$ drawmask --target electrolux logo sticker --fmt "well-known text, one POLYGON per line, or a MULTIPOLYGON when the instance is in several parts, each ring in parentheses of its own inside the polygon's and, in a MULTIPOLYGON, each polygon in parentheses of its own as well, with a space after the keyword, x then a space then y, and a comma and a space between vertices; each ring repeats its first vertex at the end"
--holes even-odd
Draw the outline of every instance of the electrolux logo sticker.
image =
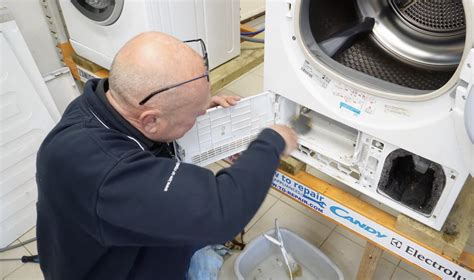
POLYGON ((403 243, 395 238, 392 238, 391 243, 391 245, 398 249, 400 249, 402 247, 403 243))
POLYGON ((433 256, 429 256, 420 251, 423 249, 415 244, 407 244, 395 238, 392 238, 390 244, 391 246, 396 247, 392 250, 397 252, 406 259, 416 264, 420 263, 425 264, 434 269, 438 271, 437 275, 442 274, 442 279, 447 279, 452 278, 457 280, 461 280, 474 279, 472 278, 467 278, 463 275, 462 271, 458 270, 455 266, 450 265, 444 259, 436 260, 433 256))

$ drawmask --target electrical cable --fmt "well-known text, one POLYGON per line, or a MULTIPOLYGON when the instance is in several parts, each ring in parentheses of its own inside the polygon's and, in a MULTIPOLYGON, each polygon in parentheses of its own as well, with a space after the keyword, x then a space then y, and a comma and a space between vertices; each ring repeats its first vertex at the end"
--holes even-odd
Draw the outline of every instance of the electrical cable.
POLYGON ((36 241, 36 238, 32 238, 23 242, 2 248, 0 248, 0 253, 1 253, 17 248, 32 242, 36 241))
POLYGON ((263 43, 265 42, 263 38, 256 38, 242 35, 240 36, 241 40, 257 43, 263 43))
POLYGON ((256 35, 266 30, 264 29, 266 28, 262 28, 262 29, 256 31, 250 32, 242 32, 239 34, 246 36, 256 35))

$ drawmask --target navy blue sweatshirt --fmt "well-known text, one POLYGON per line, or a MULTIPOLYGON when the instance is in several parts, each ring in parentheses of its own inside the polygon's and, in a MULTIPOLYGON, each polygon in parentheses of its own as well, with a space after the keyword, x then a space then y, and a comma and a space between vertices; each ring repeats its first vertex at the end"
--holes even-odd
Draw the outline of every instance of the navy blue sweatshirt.
POLYGON ((64 280, 85 279, 183 279, 188 269, 190 258, 196 250, 208 244, 217 244, 232 239, 249 221, 256 212, 264 199, 279 161, 279 156, 285 145, 283 138, 273 130, 265 129, 232 167, 224 169, 215 175, 209 170, 191 164, 179 163, 172 157, 173 151, 167 144, 154 142, 148 139, 118 114, 106 99, 105 93, 108 89, 108 80, 91 80, 85 86, 84 93, 70 104, 60 121, 45 139, 39 150, 37 160, 37 182, 39 193, 37 207, 37 233, 40 264, 46 279, 64 280), (169 181, 168 191, 163 191, 169 181))

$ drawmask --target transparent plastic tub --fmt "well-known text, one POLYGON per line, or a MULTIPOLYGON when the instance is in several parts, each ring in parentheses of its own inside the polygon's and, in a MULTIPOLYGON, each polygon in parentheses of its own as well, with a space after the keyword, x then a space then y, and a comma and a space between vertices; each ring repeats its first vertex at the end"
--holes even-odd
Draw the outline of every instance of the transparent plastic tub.
MULTIPOLYGON (((261 235, 253 240, 246 246, 244 250, 237 258, 234 264, 234 271, 236 276, 239 280, 248 279, 253 280, 276 279, 290 279, 289 274, 279 247, 273 244, 261 235)), ((325 254, 308 242, 291 231, 282 228, 280 231, 287 251, 292 255, 301 268, 293 277, 295 280, 316 279, 344 279, 342 273, 339 269, 325 254)), ((273 236, 274 230, 270 230, 266 233, 273 236)))

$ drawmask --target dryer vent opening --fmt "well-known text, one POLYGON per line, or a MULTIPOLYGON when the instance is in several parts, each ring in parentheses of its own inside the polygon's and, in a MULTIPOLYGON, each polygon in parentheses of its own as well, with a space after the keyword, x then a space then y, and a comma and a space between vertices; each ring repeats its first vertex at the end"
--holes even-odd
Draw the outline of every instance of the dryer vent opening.
POLYGON ((438 164, 401 149, 392 152, 387 158, 384 165, 378 187, 378 191, 383 193, 395 200, 408 207, 424 214, 431 214, 438 201, 445 186, 446 180, 445 174, 442 167, 438 164))
POLYGON ((415 0, 302 0, 300 15, 300 32, 303 43, 313 56, 341 74, 352 76, 354 80, 368 81, 379 87, 387 88, 387 83, 399 87, 408 88, 405 94, 418 95, 439 89, 449 81, 459 65, 464 48, 466 27, 462 0, 439 0, 433 1, 415 0))

